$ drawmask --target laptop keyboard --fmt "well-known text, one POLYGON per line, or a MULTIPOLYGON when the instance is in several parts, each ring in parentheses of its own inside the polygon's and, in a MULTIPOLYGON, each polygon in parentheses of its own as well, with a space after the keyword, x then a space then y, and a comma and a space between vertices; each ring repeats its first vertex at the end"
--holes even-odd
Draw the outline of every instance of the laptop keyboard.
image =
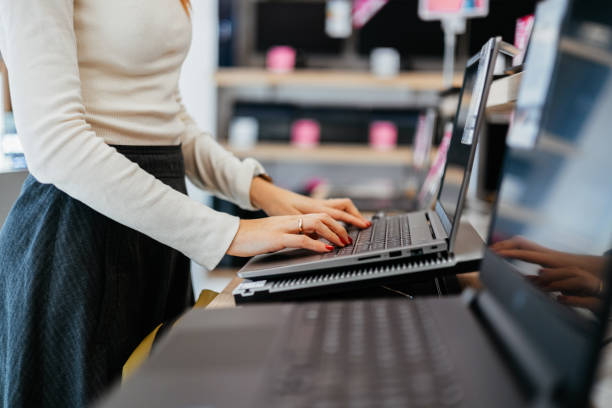
POLYGON ((371 227, 361 230, 354 227, 349 227, 347 231, 349 235, 353 240, 353 244, 342 248, 338 248, 331 252, 323 255, 323 258, 330 258, 340 256, 359 254, 371 251, 397 248, 412 244, 408 214, 400 214, 402 215, 388 216, 373 220, 371 227))
POLYGON ((463 390, 457 385, 455 372, 446 349, 428 312, 425 303, 406 301, 384 301, 313 304, 304 304, 296 306, 281 350, 275 354, 267 372, 263 406, 284 407, 319 407, 323 408, 348 407, 453 407, 463 403, 463 390))

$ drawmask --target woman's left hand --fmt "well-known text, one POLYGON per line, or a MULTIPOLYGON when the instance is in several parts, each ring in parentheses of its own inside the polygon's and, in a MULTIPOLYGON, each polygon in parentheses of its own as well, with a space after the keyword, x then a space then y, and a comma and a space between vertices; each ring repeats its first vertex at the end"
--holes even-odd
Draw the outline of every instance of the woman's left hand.
POLYGON ((318 213, 324 213, 329 215, 336 220, 344 222, 355 226, 359 228, 366 228, 370 226, 371 222, 364 218, 355 206, 350 199, 331 199, 327 200, 315 199, 291 192, 276 186, 260 177, 255 177, 252 182, 251 186, 250 195, 251 203, 256 207, 261 208, 268 216, 294 215, 318 213))

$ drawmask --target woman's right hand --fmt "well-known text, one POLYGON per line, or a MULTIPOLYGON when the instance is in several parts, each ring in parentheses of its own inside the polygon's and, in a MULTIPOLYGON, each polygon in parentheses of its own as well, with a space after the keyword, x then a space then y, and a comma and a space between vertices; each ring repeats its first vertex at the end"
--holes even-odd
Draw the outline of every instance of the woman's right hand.
POLYGON ((335 245, 341 247, 353 243, 344 227, 327 214, 307 214, 303 215, 280 216, 249 220, 241 220, 238 231, 226 254, 242 257, 247 257, 265 253, 275 252, 287 248, 301 248, 320 253, 324 253, 332 251, 334 247, 314 238, 323 238, 335 245), (300 232, 300 218, 302 228, 300 232))

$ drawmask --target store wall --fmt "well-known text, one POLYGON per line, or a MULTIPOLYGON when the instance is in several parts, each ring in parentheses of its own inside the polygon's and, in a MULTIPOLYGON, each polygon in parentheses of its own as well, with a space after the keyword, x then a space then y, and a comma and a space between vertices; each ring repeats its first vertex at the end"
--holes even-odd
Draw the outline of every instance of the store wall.
POLYGON ((26 171, 17 171, 15 172, 0 172, 0 229, 9 213, 9 212, 18 196, 24 181, 28 174, 26 171))
MULTIPOLYGON (((216 128, 216 91, 213 77, 216 70, 218 53, 217 38, 218 29, 217 2, 209 0, 192 1, 192 15, 193 35, 191 48, 183 67, 179 84, 179 88, 186 108, 202 131, 214 132, 216 128)), ((196 297, 203 288, 220 290, 225 282, 219 285, 209 279, 208 271, 192 262, 192 275, 194 290, 196 297)), ((192 198, 208 205, 212 204, 210 196, 188 183, 188 192, 192 198)))
POLYGON ((216 128, 215 124, 216 118, 216 96, 213 77, 217 64, 217 26, 217 1, 192 1, 193 8, 192 13, 193 36, 191 48, 184 64, 179 85, 180 91, 188 111, 202 130, 211 131, 216 128))

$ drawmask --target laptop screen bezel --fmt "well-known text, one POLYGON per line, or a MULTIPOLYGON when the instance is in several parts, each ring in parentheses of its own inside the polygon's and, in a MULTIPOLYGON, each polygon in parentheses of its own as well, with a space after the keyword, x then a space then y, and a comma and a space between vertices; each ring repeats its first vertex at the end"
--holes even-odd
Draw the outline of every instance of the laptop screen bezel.
MULTIPOLYGON (((435 210, 448 236, 448 244, 449 252, 452 252, 465 199, 466 194, 470 179, 472 166, 474 161, 482 123, 493 75, 493 71, 499 43, 502 40, 498 37, 494 37, 487 41, 479 53, 470 58, 466 65, 466 73, 469 68, 475 64, 479 64, 477 75, 485 75, 485 79, 478 107, 473 139, 470 152, 470 156, 466 164, 464 176, 461 184, 458 201, 455 210, 455 216, 452 222, 441 204, 441 196, 445 181, 446 174, 448 167, 448 160, 445 165, 435 206, 435 210)), ((466 84, 468 78, 465 74, 463 84, 459 97, 459 101, 454 121, 453 137, 463 135, 465 128, 460 132, 455 133, 460 111, 462 107, 461 103, 466 84)))

